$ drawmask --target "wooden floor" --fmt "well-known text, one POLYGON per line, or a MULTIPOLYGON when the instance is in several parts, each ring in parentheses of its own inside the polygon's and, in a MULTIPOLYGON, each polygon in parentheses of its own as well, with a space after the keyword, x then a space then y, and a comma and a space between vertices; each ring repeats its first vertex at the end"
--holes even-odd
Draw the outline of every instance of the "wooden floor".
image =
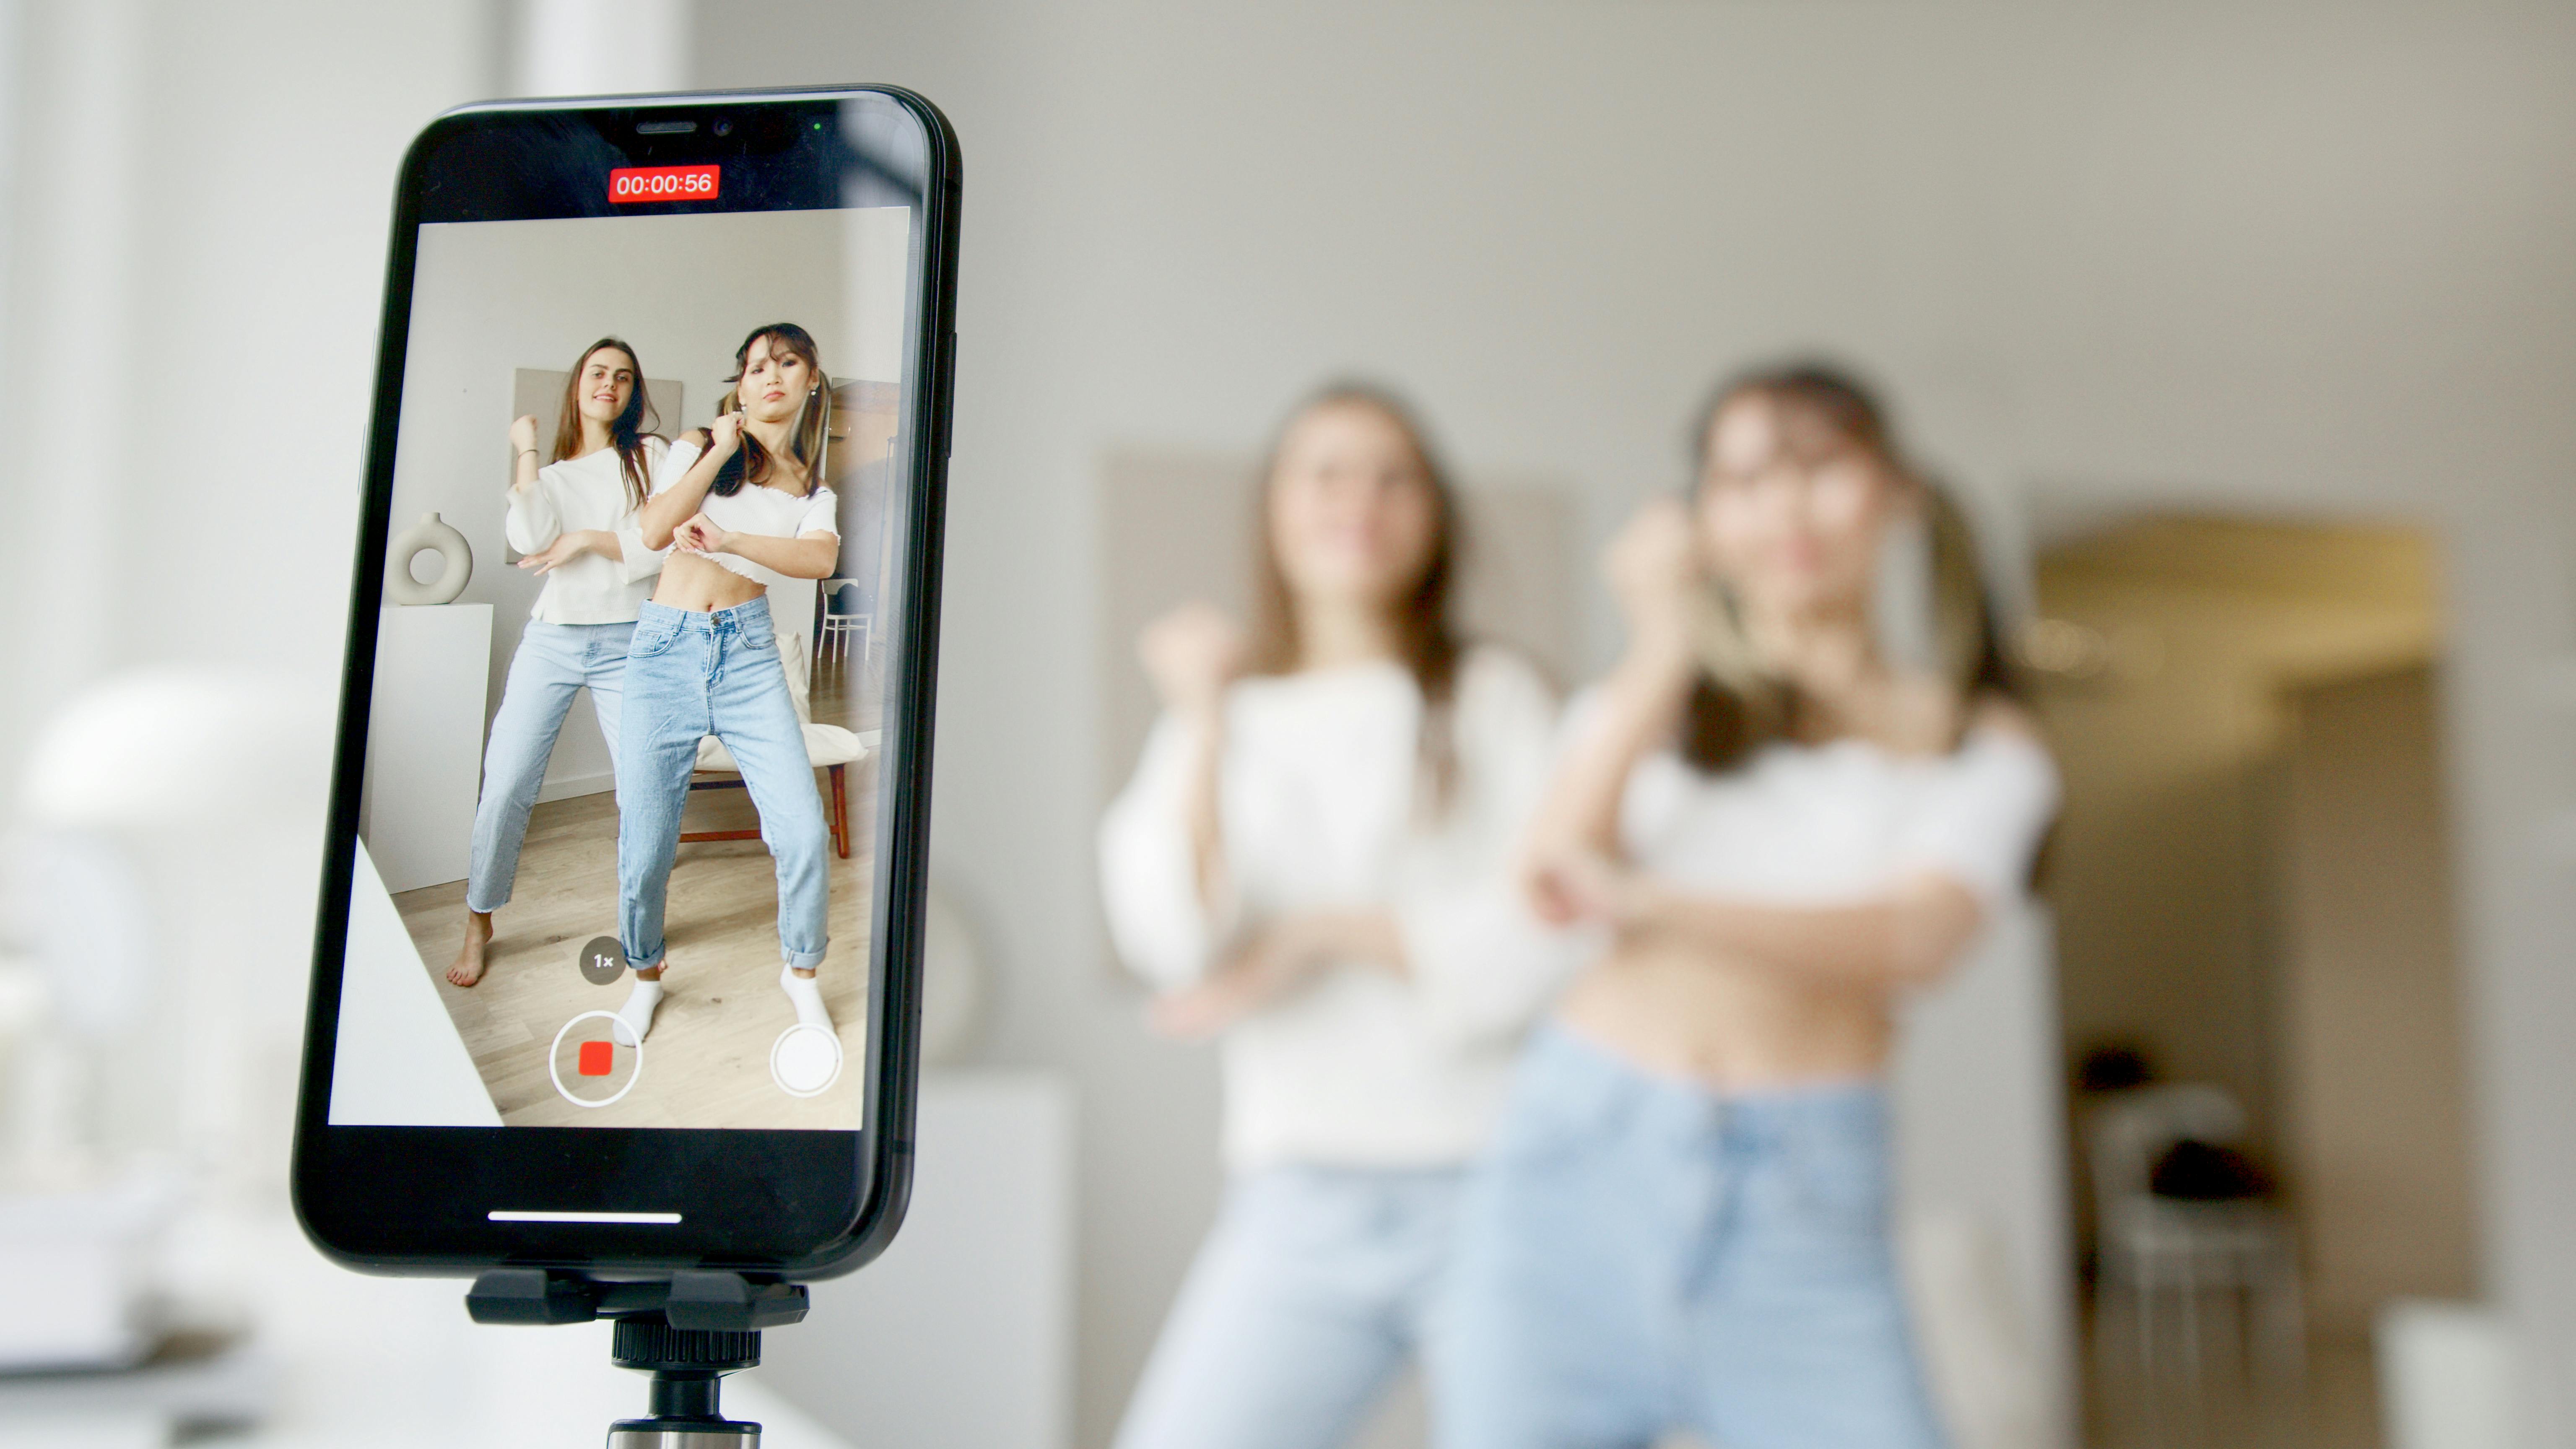
POLYGON ((2098 1341, 2089 1346, 2083 1442, 2094 1449, 2375 1449, 2384 1442, 2379 1422, 2379 1395, 2371 1347, 2365 1340, 2322 1336, 2309 1339, 2305 1376, 2294 1385, 2266 1386, 2254 1382, 2241 1363, 2212 1361, 2196 1379, 2182 1380, 2168 1372, 2151 1382, 2125 1352, 2104 1353, 2098 1341))
MULTIPOLYGON (((580 974, 577 955, 593 937, 617 935, 616 809, 607 792, 537 805, 532 815, 511 903, 496 914, 489 968, 478 986, 458 989, 444 979, 462 938, 464 881, 397 894, 396 905, 506 1125, 854 1130, 861 1125, 867 948, 876 773, 870 760, 850 767, 851 855, 830 860, 829 954, 818 976, 845 1055, 841 1076, 824 1095, 799 1100, 777 1086, 768 1070, 771 1046, 796 1018, 777 980, 780 969, 773 862, 759 840, 681 844, 669 886, 665 995, 643 1048, 645 1071, 625 1098, 605 1108, 579 1108, 556 1093, 546 1057, 559 1029, 580 1012, 618 1008, 631 990, 631 974, 597 987, 580 974)), ((694 831, 758 827, 745 791, 693 792, 683 828, 694 831)), ((606 1022, 593 1018, 567 1035, 561 1071, 567 1084, 584 1091, 571 1059, 579 1039, 611 1040, 606 1022)), ((816 680, 816 717, 857 722, 858 711, 841 712, 829 672, 816 680)), ((632 1068, 632 1051, 617 1037, 615 1082, 632 1068)))

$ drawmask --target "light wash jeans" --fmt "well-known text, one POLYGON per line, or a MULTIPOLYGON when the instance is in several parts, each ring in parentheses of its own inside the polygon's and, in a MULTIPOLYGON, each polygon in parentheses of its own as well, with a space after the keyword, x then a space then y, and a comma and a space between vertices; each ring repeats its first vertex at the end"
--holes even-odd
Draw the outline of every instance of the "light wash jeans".
POLYGON ((1731 1096, 1648 1074, 1552 1025, 1533 1037, 1494 1149, 1467 1191, 1452 1274, 1454 1326, 1445 1373, 1434 1380, 1440 1445, 1453 1449, 1639 1449, 1684 1427, 1724 1449, 1935 1449, 1944 1441, 1913 1353, 1887 1230, 1888 1156, 1884 1094, 1872 1083, 1731 1096))
POLYGON ((704 612, 645 603, 636 628, 627 667, 624 724, 618 756, 620 925, 622 945, 631 966, 647 970, 662 963, 668 883, 699 740, 714 734, 733 757, 759 815, 761 836, 775 861, 780 942, 786 963, 799 969, 819 967, 826 953, 828 890, 825 822, 765 597, 728 609, 704 612))
POLYGON ((567 625, 530 620, 521 635, 490 730, 474 824, 466 901, 470 910, 489 913, 508 903, 530 815, 562 725, 577 690, 587 685, 602 733, 614 757, 619 747, 621 694, 634 623, 567 625))
POLYGON ((1463 1170, 1396 1170, 1277 1167, 1237 1180, 1176 1301, 1115 1440, 1117 1449, 1336 1449, 1350 1438, 1407 1360, 1428 1351, 1437 1334, 1436 1310, 1463 1170))

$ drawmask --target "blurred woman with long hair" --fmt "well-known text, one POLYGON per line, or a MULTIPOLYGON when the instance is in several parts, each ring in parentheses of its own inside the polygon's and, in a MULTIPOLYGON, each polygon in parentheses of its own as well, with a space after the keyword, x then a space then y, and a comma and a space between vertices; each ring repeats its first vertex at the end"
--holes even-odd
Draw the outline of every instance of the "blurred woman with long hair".
POLYGON ((782 988, 799 1022, 832 1030, 815 976, 827 951, 827 829, 767 599, 772 584, 829 576, 839 554, 837 498, 820 480, 828 436, 829 384, 813 337, 794 323, 773 323, 752 330, 736 353, 736 374, 712 424, 674 444, 674 465, 687 470, 649 501, 639 517, 645 543, 673 549, 652 599, 644 605, 633 639, 619 773, 621 944, 636 981, 619 1013, 639 1043, 648 1032, 664 991, 666 895, 690 779, 702 737, 718 737, 740 770, 775 865, 782 988))
POLYGON ((461 988, 475 986, 486 969, 495 913, 511 896, 525 831, 554 746, 577 690, 587 686, 603 737, 614 754, 620 734, 623 679, 631 635, 663 555, 642 546, 636 517, 668 455, 634 349, 615 337, 603 337, 584 350, 567 379, 549 461, 539 465, 538 419, 523 415, 509 426, 515 466, 504 519, 505 538, 522 556, 518 566, 545 579, 517 646, 490 733, 472 836, 463 944, 446 977, 461 988))
POLYGON ((1139 649, 1164 705, 1133 780, 1106 815, 1099 844, 1108 914, 1121 956, 1160 991, 1155 1020, 1174 1034, 1222 1033, 1229 1197, 1172 1310, 1117 1440, 1122 1449, 1327 1449, 1346 1440, 1392 1377, 1430 1338, 1456 1196, 1500 1104, 1517 1039, 1559 977, 1559 951, 1522 904, 1512 881, 1513 849, 1544 784, 1555 719, 1550 693, 1530 665, 1498 647, 1465 645, 1450 622, 1457 506, 1418 427, 1387 393, 1344 385, 1323 391, 1290 417, 1261 476, 1255 560, 1258 617, 1249 637, 1211 607, 1184 608, 1149 627, 1139 649))
POLYGON ((1680 1427, 1735 1449, 1929 1449, 1943 1442, 1909 1338, 1887 1228, 1889 1160, 1883 1088, 1899 996, 1938 980, 2020 895, 2058 794, 2054 767, 2015 697, 1966 528, 1945 498, 1910 469, 1869 394, 1836 371, 1805 365, 1753 373, 1723 387, 1698 422, 1694 495, 1650 503, 1610 549, 1607 570, 1630 630, 1626 656, 1581 706, 1534 833, 1527 884, 1542 915, 1608 926, 1611 946, 1571 984, 1525 1059, 1497 1145, 1470 1193, 1458 1250, 1452 1371, 1436 1381, 1444 1443, 1462 1449, 1641 1447, 1680 1427), (1896 598, 1881 579, 1881 557, 1910 538, 1928 550, 1929 567, 1899 572, 1929 597, 1896 598))

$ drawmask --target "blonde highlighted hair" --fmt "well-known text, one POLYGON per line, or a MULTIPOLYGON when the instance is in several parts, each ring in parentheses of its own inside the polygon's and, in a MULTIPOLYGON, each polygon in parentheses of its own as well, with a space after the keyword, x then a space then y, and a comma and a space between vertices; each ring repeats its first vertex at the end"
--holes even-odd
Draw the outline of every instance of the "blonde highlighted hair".
MULTIPOLYGON (((1711 435, 1722 412, 1739 401, 1758 397, 1771 403, 1789 420, 1793 448, 1815 458, 1842 446, 1866 451, 1901 486, 1914 491, 1928 534, 1932 668, 1967 701, 1983 696, 2021 697, 2022 689, 2002 646, 1998 621, 1985 587, 1979 553, 1966 515, 1949 491, 1912 467, 1896 443, 1885 412, 1864 385, 1840 369, 1814 362, 1753 369, 1722 382, 1696 415, 1690 439, 1695 493, 1706 486, 1711 435)), ((1680 744, 1686 760, 1705 772, 1728 770, 1770 741, 1795 735, 1802 705, 1794 687, 1766 666, 1746 633, 1741 603, 1722 582, 1708 588, 1696 629, 1701 669, 1685 711, 1680 744)))
MULTIPOLYGON (((819 349, 809 332, 794 323, 780 322, 754 328, 737 350, 734 373, 717 400, 717 414, 739 409, 739 386, 753 344, 767 338, 773 356, 784 353, 804 359, 815 380, 790 435, 789 452, 805 473, 809 491, 826 485, 832 384, 819 359, 819 349)), ((720 467, 708 490, 713 496, 730 497, 745 486, 763 486, 776 466, 769 449, 746 430, 735 453, 720 467)))

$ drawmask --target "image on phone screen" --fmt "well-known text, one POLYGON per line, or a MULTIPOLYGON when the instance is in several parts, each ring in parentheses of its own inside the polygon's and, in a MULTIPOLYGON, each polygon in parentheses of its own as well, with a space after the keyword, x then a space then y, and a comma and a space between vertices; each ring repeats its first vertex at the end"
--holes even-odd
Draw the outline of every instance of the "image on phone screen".
POLYGON ((328 1126, 860 1131, 865 1124, 872 967, 882 946, 886 780, 905 722, 890 718, 909 610, 921 324, 919 182, 868 142, 885 102, 746 109, 741 124, 683 110, 568 119, 539 149, 523 127, 461 131, 418 165, 426 176, 399 330, 399 397, 383 536, 360 545, 383 568, 383 596, 352 659, 372 656, 327 1113, 328 1126))

